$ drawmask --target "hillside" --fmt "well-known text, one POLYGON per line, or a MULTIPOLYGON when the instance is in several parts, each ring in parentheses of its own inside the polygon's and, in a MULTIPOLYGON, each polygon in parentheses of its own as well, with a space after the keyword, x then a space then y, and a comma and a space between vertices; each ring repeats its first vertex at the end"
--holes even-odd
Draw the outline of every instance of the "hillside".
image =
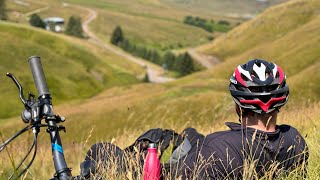
POLYGON ((113 0, 102 1, 92 0, 94 1, 69 0, 67 2, 88 6, 96 9, 99 13, 97 20, 90 25, 99 36, 107 42, 109 43, 112 32, 117 25, 121 26, 126 37, 132 42, 150 48, 156 48, 160 50, 164 50, 184 47, 189 46, 195 46, 207 42, 209 42, 208 37, 212 36, 212 34, 201 29, 183 24, 182 22, 184 17, 191 14, 178 8, 174 8, 158 2, 156 1, 135 0, 111 1, 113 0))
POLYGON ((0 113, 1 118, 7 117, 18 114, 21 110, 22 106, 18 99, 18 91, 13 83, 10 79, 6 78, 5 73, 8 71, 15 74, 22 84, 26 92, 31 91, 36 93, 27 60, 31 55, 39 55, 42 59, 47 78, 52 95, 56 97, 54 102, 60 103, 68 100, 79 99, 90 97, 98 93, 107 88, 117 85, 123 85, 135 83, 139 81, 135 78, 138 72, 142 73, 144 71, 138 66, 128 62, 124 65, 116 61, 122 59, 107 52, 104 52, 96 47, 86 44, 82 41, 72 38, 53 34, 45 31, 9 23, 0 22, 0 36, 1 42, 6 42, 0 44, 1 63, 0 70, 2 74, 0 78, 3 85, 0 87, 1 97, 6 98, 8 101, 0 101, 0 107, 2 110, 0 113), (129 71, 127 66, 133 67, 129 71), (17 104, 21 105, 16 109, 17 104))
POLYGON ((305 100, 308 99, 317 101, 320 99, 319 88, 319 74, 316 72, 320 62, 319 45, 320 37, 320 17, 319 15, 320 1, 312 0, 297 0, 269 9, 255 19, 236 28, 225 36, 218 39, 211 44, 200 50, 207 54, 217 56, 224 61, 209 71, 195 76, 192 78, 203 77, 226 78, 231 74, 234 69, 234 64, 240 64, 254 57, 269 59, 282 66, 288 77, 292 88, 293 99, 305 100), (306 76, 309 79, 306 81, 306 76))
MULTIPOLYGON (((79 163, 83 160, 85 151, 89 148, 91 144, 100 141, 110 141, 115 138, 114 143, 122 147, 129 146, 143 132, 151 128, 157 127, 174 129, 179 132, 186 127, 195 127, 202 133, 206 134, 216 131, 226 129, 223 122, 230 121, 237 122, 237 116, 234 109, 234 104, 228 92, 229 77, 236 66, 254 57, 259 57, 274 61, 282 67, 287 74, 289 84, 291 92, 290 99, 287 106, 282 109, 279 118, 279 124, 285 123, 295 126, 307 140, 310 149, 309 174, 309 179, 317 179, 320 175, 319 132, 316 128, 320 126, 320 107, 319 76, 318 72, 319 66, 319 32, 320 24, 318 12, 320 5, 319 1, 313 0, 295 0, 267 10, 256 18, 236 28, 210 45, 203 49, 207 54, 219 56, 223 61, 212 69, 189 76, 167 84, 143 84, 114 87, 100 93, 96 96, 80 101, 72 101, 56 106, 56 112, 67 117, 67 121, 63 124, 67 127, 67 133, 62 134, 66 157, 75 174, 79 173, 79 163)), ((51 151, 46 133, 42 133, 39 142, 43 142, 39 155, 31 169, 34 176, 48 178, 53 172, 51 157, 45 158, 51 151)), ((1 132, 7 137, 23 125, 15 116, 2 123, 1 132)), ((0 166, 7 162, 0 160, 0 166)), ((31 137, 26 135, 21 141, 31 137)), ((22 156, 16 151, 16 157, 22 156)), ((52 98, 60 98, 57 94, 52 98)))

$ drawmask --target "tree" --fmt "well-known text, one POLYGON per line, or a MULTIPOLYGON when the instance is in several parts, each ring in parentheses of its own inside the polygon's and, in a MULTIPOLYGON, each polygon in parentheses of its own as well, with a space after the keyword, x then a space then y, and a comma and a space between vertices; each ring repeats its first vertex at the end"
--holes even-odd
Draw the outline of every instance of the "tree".
POLYGON ((187 24, 192 24, 193 18, 192 16, 186 16, 184 20, 184 23, 187 24))
POLYGON ((178 70, 182 76, 189 74, 195 71, 195 69, 192 58, 191 57, 188 53, 185 53, 183 54, 178 57, 177 71, 178 70))
POLYGON ((228 21, 224 20, 220 20, 219 19, 218 24, 225 25, 229 26, 230 24, 228 21))
POLYGON ((6 5, 5 0, 0 0, 0 20, 7 20, 6 7, 6 5))
POLYGON ((32 14, 29 21, 30 25, 36 27, 43 28, 43 30, 46 26, 45 22, 42 20, 40 16, 36 14, 32 14))
POLYGON ((83 31, 80 17, 75 16, 71 16, 69 19, 65 32, 65 34, 73 36, 82 38, 84 37, 83 35, 83 31))
POLYGON ((162 64, 161 59, 161 57, 158 51, 154 49, 152 50, 151 51, 150 60, 155 63, 158 64, 162 65, 160 64, 162 64))
POLYGON ((174 66, 176 59, 175 54, 174 54, 170 51, 168 51, 168 53, 167 51, 163 57, 163 61, 165 65, 166 64, 169 70, 173 70, 174 69, 173 65, 174 66))
POLYGON ((116 26, 116 27, 113 32, 111 38, 111 43, 118 46, 120 42, 121 43, 124 39, 124 36, 122 30, 120 26, 116 26))
POLYGON ((128 51, 131 49, 131 45, 129 41, 130 40, 124 39, 124 41, 120 43, 120 46, 123 50, 128 51))
POLYGON ((146 83, 150 82, 149 76, 148 73, 146 73, 143 79, 143 82, 147 82, 146 83))

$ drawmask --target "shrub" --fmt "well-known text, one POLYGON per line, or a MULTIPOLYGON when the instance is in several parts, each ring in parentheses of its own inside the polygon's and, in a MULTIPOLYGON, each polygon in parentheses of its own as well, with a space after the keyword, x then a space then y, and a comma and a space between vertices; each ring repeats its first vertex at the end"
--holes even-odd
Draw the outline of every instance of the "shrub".
POLYGON ((83 37, 83 32, 82 25, 80 17, 75 16, 71 16, 69 19, 65 32, 65 34, 77 37, 83 38, 84 36, 83 37))
POLYGON ((111 43, 118 46, 120 43, 124 41, 124 36, 122 30, 120 26, 116 26, 116 27, 113 32, 111 38, 111 43))
POLYGON ((0 20, 7 20, 6 7, 6 5, 5 0, 0 0, 0 20))
POLYGON ((35 27, 42 28, 44 29, 46 26, 45 22, 42 20, 40 16, 36 14, 32 14, 29 21, 30 25, 35 27))

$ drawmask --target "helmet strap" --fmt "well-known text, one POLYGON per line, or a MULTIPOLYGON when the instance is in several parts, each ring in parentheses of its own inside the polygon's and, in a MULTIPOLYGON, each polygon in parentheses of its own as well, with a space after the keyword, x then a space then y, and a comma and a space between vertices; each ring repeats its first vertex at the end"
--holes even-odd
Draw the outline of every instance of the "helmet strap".
POLYGON ((235 104, 236 111, 239 118, 239 122, 242 123, 243 111, 243 109, 237 104, 235 104))

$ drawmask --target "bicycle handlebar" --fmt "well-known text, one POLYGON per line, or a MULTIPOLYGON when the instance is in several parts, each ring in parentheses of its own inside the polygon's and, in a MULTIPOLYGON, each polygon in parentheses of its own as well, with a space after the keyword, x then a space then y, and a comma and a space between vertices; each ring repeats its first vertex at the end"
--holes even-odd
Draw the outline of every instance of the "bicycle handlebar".
POLYGON ((59 130, 61 130, 61 126, 56 125, 63 120, 53 113, 53 108, 52 106, 50 94, 45 77, 41 62, 40 57, 36 56, 31 56, 28 61, 30 65, 33 77, 38 93, 38 97, 39 101, 38 108, 37 112, 40 113, 35 117, 38 118, 36 121, 40 120, 44 117, 48 126, 47 131, 50 135, 52 146, 52 151, 55 169, 56 169, 55 179, 64 180, 68 180, 72 177, 71 173, 71 169, 67 167, 67 164, 64 157, 64 154, 60 137, 59 130))
POLYGON ((38 96, 40 97, 44 95, 50 95, 50 94, 46 81, 44 73, 40 59, 40 57, 36 56, 31 56, 28 60, 30 65, 34 81, 38 92, 38 96))

